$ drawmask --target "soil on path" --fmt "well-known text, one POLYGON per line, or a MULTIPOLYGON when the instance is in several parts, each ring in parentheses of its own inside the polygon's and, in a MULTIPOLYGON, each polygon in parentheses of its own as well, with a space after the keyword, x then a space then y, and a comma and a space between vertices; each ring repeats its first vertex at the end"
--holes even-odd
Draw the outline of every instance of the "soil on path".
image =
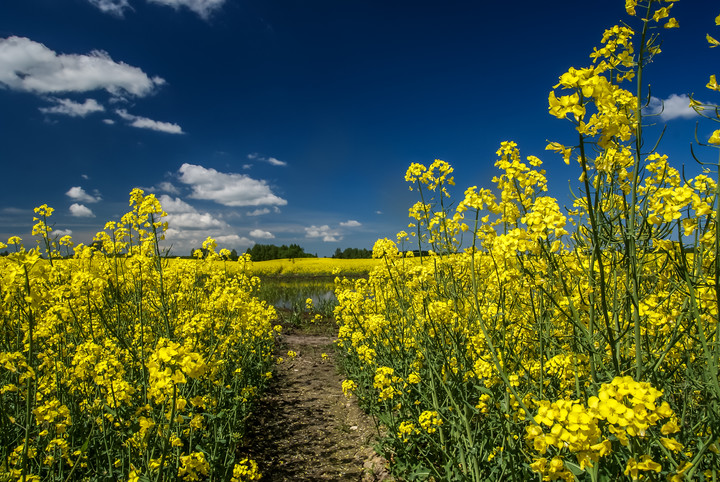
POLYGON ((316 334, 289 329, 279 340, 277 354, 285 359, 278 365, 274 379, 250 422, 244 452, 257 462, 262 475, 262 481, 383 481, 391 479, 386 469, 388 463, 371 448, 375 433, 375 425, 357 406, 355 402, 346 398, 341 391, 342 378, 337 369, 334 360, 333 337, 322 334, 316 334), (292 350, 298 354, 293 359, 286 354, 292 350))

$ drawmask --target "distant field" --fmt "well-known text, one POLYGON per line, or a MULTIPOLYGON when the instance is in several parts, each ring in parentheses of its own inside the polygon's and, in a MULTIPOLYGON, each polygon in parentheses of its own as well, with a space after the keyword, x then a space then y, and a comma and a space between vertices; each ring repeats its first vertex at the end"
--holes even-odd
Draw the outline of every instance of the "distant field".
MULTIPOLYGON (((252 274, 258 276, 275 276, 279 275, 302 276, 322 276, 345 275, 364 275, 369 273, 374 267, 378 266, 381 260, 375 259, 345 259, 323 258, 297 258, 293 259, 283 259, 255 262, 251 262, 247 267, 252 274)), ((238 267, 243 266, 238 263, 238 267)))

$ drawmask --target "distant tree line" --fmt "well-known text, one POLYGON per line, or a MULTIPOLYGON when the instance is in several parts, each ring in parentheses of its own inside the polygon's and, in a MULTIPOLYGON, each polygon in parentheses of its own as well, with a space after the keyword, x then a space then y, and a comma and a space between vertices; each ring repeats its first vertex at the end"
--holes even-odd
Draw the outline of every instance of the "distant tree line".
POLYGON ((317 257, 317 255, 306 253, 303 248, 296 244, 278 246, 274 245, 255 244, 255 245, 247 249, 246 253, 250 254, 252 261, 264 261, 276 259, 293 258, 306 258, 317 257))
MULTIPOLYGON (((199 257, 204 259, 209 253, 209 250, 205 248, 196 248, 191 250, 191 254, 189 258, 195 258, 199 257), (195 256, 198 252, 203 254, 195 256)), ((232 249, 230 253, 226 258, 227 260, 232 261, 237 261, 239 257, 238 253, 237 253, 236 249, 232 249)), ((182 259, 186 257, 181 256, 182 259)))
POLYGON ((357 259, 372 258, 372 251, 367 249, 361 248, 347 248, 341 251, 339 247, 333 255, 332 258, 341 259, 357 259))

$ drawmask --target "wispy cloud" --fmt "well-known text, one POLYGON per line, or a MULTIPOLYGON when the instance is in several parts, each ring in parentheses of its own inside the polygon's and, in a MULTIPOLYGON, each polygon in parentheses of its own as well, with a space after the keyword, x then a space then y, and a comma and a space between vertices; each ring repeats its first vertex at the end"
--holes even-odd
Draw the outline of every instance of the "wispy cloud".
POLYGON ((42 107, 38 109, 45 114, 53 114, 66 115, 72 117, 84 117, 92 113, 105 111, 105 108, 94 99, 87 98, 84 103, 76 102, 70 99, 50 98, 49 100, 57 105, 50 107, 42 107))
POLYGON ((114 112, 123 119, 129 122, 132 127, 148 129, 173 134, 184 134, 181 127, 177 124, 166 122, 156 121, 145 117, 137 116, 130 114, 124 109, 118 109, 114 112))
POLYGON ((61 92, 86 92, 98 90, 104 90, 113 95, 130 95, 140 97, 151 94, 157 87, 166 82, 160 77, 150 77, 140 69, 122 62, 115 62, 106 51, 95 50, 86 55, 74 54, 59 54, 42 44, 25 37, 12 36, 0 40, 0 83, 13 90, 24 91, 39 94, 49 94, 61 92))
MULTIPOLYGON (((204 19, 209 19, 211 15, 222 7, 226 0, 147 0, 147 2, 171 7, 177 10, 181 8, 187 8, 204 19)), ((127 0, 88 0, 88 2, 96 7, 102 12, 122 18, 127 10, 134 10, 127 0)))
POLYGON ((182 7, 187 8, 197 14, 204 19, 208 19, 213 13, 222 7, 226 0, 148 0, 149 2, 172 7, 178 9, 182 7))
POLYGON ((81 204, 77 203, 73 203, 69 208, 70 214, 75 217, 96 217, 92 210, 85 206, 81 204))
POLYGON ((667 98, 662 100, 656 97, 651 97, 650 103, 646 109, 646 114, 653 115, 659 115, 663 121, 667 121, 678 118, 690 119, 699 115, 690 107, 690 100, 689 96, 685 94, 680 95, 672 94, 667 98))
POLYGON ((321 238, 325 242, 335 242, 339 241, 343 239, 343 237, 339 231, 331 229, 329 225, 317 226, 312 225, 308 228, 305 228, 306 236, 308 238, 321 238))
POLYGON ((226 206, 253 206, 274 205, 279 206, 286 205, 287 201, 272 193, 271 189, 264 180, 257 180, 243 174, 233 173, 223 173, 211 168, 185 163, 179 169, 179 181, 190 186, 192 190, 191 198, 196 199, 210 200, 226 206))
POLYGON ((70 188, 65 194, 72 199, 76 201, 87 203, 95 203, 101 201, 102 197, 97 192, 93 195, 88 194, 83 188, 79 186, 75 186, 70 188))
POLYGON ((123 17, 126 10, 133 10, 127 0, 88 0, 90 4, 94 5, 96 7, 100 10, 105 13, 111 14, 119 17, 123 17))
POLYGON ((261 156, 260 154, 256 153, 252 153, 247 156, 249 160, 255 160, 265 162, 274 166, 287 166, 287 162, 276 159, 278 158, 261 156))

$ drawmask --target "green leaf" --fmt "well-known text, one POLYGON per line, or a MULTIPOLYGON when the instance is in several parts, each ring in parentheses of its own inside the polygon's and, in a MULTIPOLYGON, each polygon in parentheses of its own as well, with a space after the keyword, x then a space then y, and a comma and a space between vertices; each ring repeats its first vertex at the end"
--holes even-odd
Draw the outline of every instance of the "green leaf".
POLYGON ((585 472, 585 469, 582 468, 578 465, 574 463, 565 460, 565 464, 568 468, 575 476, 579 476, 585 472))

